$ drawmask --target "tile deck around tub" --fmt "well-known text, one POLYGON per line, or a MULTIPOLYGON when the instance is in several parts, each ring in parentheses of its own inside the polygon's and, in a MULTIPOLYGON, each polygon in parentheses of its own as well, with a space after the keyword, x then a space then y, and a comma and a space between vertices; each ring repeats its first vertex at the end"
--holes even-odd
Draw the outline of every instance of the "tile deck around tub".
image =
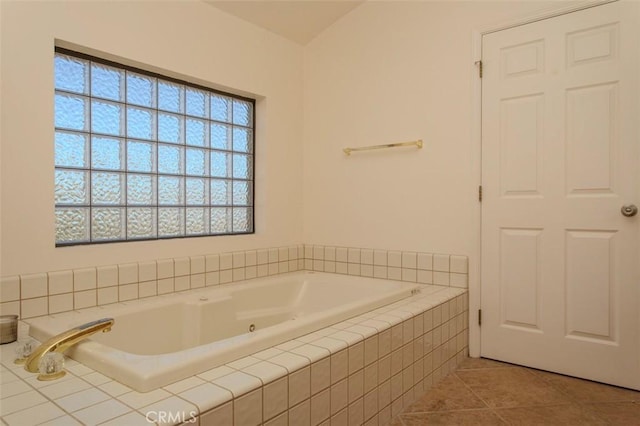
MULTIPOLYGON (((466 289, 425 285, 418 294, 320 330, 147 393, 139 393, 71 359, 66 359, 67 376, 56 381, 42 382, 13 362, 16 342, 0 347, 1 420, 8 425, 51 424, 109 424, 113 425, 186 424, 225 426, 276 425, 316 425, 334 422, 382 426, 412 403, 415 398, 454 369, 468 353, 468 302, 466 289)), ((21 322, 19 336, 27 338, 28 325, 21 322)))

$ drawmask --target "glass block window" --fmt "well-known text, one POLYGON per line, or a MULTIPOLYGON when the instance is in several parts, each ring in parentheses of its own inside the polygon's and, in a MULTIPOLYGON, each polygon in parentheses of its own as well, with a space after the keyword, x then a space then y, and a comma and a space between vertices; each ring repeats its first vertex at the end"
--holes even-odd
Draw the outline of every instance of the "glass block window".
POLYGON ((55 49, 55 192, 56 246, 64 245, 213 235, 244 234, 254 232, 254 119, 255 101, 62 49, 55 49))

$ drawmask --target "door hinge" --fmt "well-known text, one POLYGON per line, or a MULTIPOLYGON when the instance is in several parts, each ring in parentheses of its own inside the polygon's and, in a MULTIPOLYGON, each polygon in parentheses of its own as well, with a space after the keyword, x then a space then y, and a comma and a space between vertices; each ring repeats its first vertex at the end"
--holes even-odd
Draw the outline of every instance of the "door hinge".
POLYGON ((475 63, 478 67, 479 77, 482 78, 483 76, 483 64, 482 60, 478 60, 480 61, 476 61, 475 63))
POLYGON ((480 308, 478 311, 478 325, 481 326, 482 324, 482 311, 480 308))
POLYGON ((479 185, 478 188, 478 198, 479 202, 482 202, 483 192, 483 190, 482 185, 479 185))

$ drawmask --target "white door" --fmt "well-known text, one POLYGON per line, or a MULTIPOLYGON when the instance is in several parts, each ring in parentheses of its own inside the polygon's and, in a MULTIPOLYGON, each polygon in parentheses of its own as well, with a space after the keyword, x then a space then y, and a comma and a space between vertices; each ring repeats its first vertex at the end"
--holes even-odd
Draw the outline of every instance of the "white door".
POLYGON ((616 2, 485 35, 483 39, 482 122, 482 200, 481 355, 491 358, 640 390, 640 215, 627 217, 620 213, 624 204, 640 205, 640 110, 639 106, 640 2, 616 2))

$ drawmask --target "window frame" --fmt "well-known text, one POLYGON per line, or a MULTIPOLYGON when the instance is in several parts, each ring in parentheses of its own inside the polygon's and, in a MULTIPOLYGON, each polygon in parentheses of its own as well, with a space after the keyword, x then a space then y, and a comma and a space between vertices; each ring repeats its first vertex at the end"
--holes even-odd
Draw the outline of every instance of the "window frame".
MULTIPOLYGON (((87 68, 91 69, 91 62, 157 79, 155 86, 156 104, 153 108, 127 103, 126 74, 122 101, 112 101, 92 96, 91 91, 85 95, 56 88, 54 83, 54 102, 57 93, 85 97, 89 105, 89 122, 86 130, 75 130, 56 127, 54 110, 54 133, 63 132, 85 135, 88 139, 88 168, 79 168, 56 165, 54 147, 54 171, 63 170, 74 170, 87 172, 91 176, 92 172, 117 173, 123 176, 125 196, 124 203, 112 206, 93 203, 92 196, 91 177, 87 183, 88 204, 74 205, 54 202, 54 210, 61 208, 89 208, 87 229, 89 241, 57 242, 57 231, 54 232, 55 247, 62 247, 192 238, 244 235, 256 234, 255 206, 256 182, 256 99, 232 93, 140 68, 69 49, 55 46, 54 55, 60 54, 90 62, 87 68), (251 230, 245 231, 212 233, 211 228, 211 208, 230 208, 233 212, 234 204, 216 205, 212 204, 211 189, 207 183, 208 203, 200 205, 188 205, 186 199, 181 203, 174 205, 162 205, 157 197, 152 205, 129 205, 126 195, 128 185, 127 180, 128 176, 140 173, 128 170, 126 151, 126 146, 130 140, 134 141, 152 143, 157 162, 159 146, 184 146, 182 164, 184 168, 180 174, 159 173, 159 164, 155 163, 155 171, 142 174, 155 176, 155 186, 156 198, 159 193, 160 176, 176 177, 184 180, 183 189, 187 178, 193 177, 186 172, 186 153, 188 148, 204 149, 210 158, 212 152, 247 154, 251 159, 250 171, 251 175, 250 179, 234 178, 232 172, 230 176, 217 178, 227 181, 232 188, 233 182, 240 181, 249 182, 251 187, 249 205, 236 205, 247 209, 251 216, 247 218, 251 230), (213 123, 229 124, 233 139, 233 130, 236 126, 251 129, 250 148, 246 153, 233 150, 233 141, 228 149, 222 150, 211 147, 211 134, 208 138, 209 144, 204 147, 186 145, 186 139, 179 143, 166 143, 159 140, 158 133, 158 114, 162 112, 173 113, 158 108, 158 84, 159 80, 183 86, 183 91, 190 88, 246 102, 251 104, 251 126, 235 125, 233 121, 223 122, 211 118, 211 113, 204 119, 209 127, 213 123), (125 147, 124 164, 120 170, 112 170, 94 169, 91 160, 91 145, 93 136, 110 137, 101 133, 93 133, 91 126, 91 104, 94 99, 99 101, 114 102, 120 105, 126 111, 128 107, 148 109, 155 111, 155 136, 153 140, 143 140, 128 136, 126 119, 122 121, 123 134, 111 137, 123 140, 125 147), (208 233, 188 235, 185 227, 183 235, 160 236, 158 227, 159 208, 175 208, 181 210, 183 227, 187 219, 186 214, 189 207, 208 209, 208 233), (116 208, 124 210, 122 228, 124 239, 92 240, 93 217, 92 212, 94 208, 116 208), (128 238, 128 211, 129 207, 150 208, 155 211, 155 237, 128 238)), ((186 98, 182 101, 184 110, 178 114, 185 120, 190 117, 186 112, 186 98)), ((210 182, 217 177, 211 175, 211 166, 209 157, 209 175, 202 176, 210 182)), ((230 220, 234 222, 232 212, 230 220)), ((230 194, 233 198, 233 187, 230 194)), ((90 73, 87 79, 91 80, 90 73)))

